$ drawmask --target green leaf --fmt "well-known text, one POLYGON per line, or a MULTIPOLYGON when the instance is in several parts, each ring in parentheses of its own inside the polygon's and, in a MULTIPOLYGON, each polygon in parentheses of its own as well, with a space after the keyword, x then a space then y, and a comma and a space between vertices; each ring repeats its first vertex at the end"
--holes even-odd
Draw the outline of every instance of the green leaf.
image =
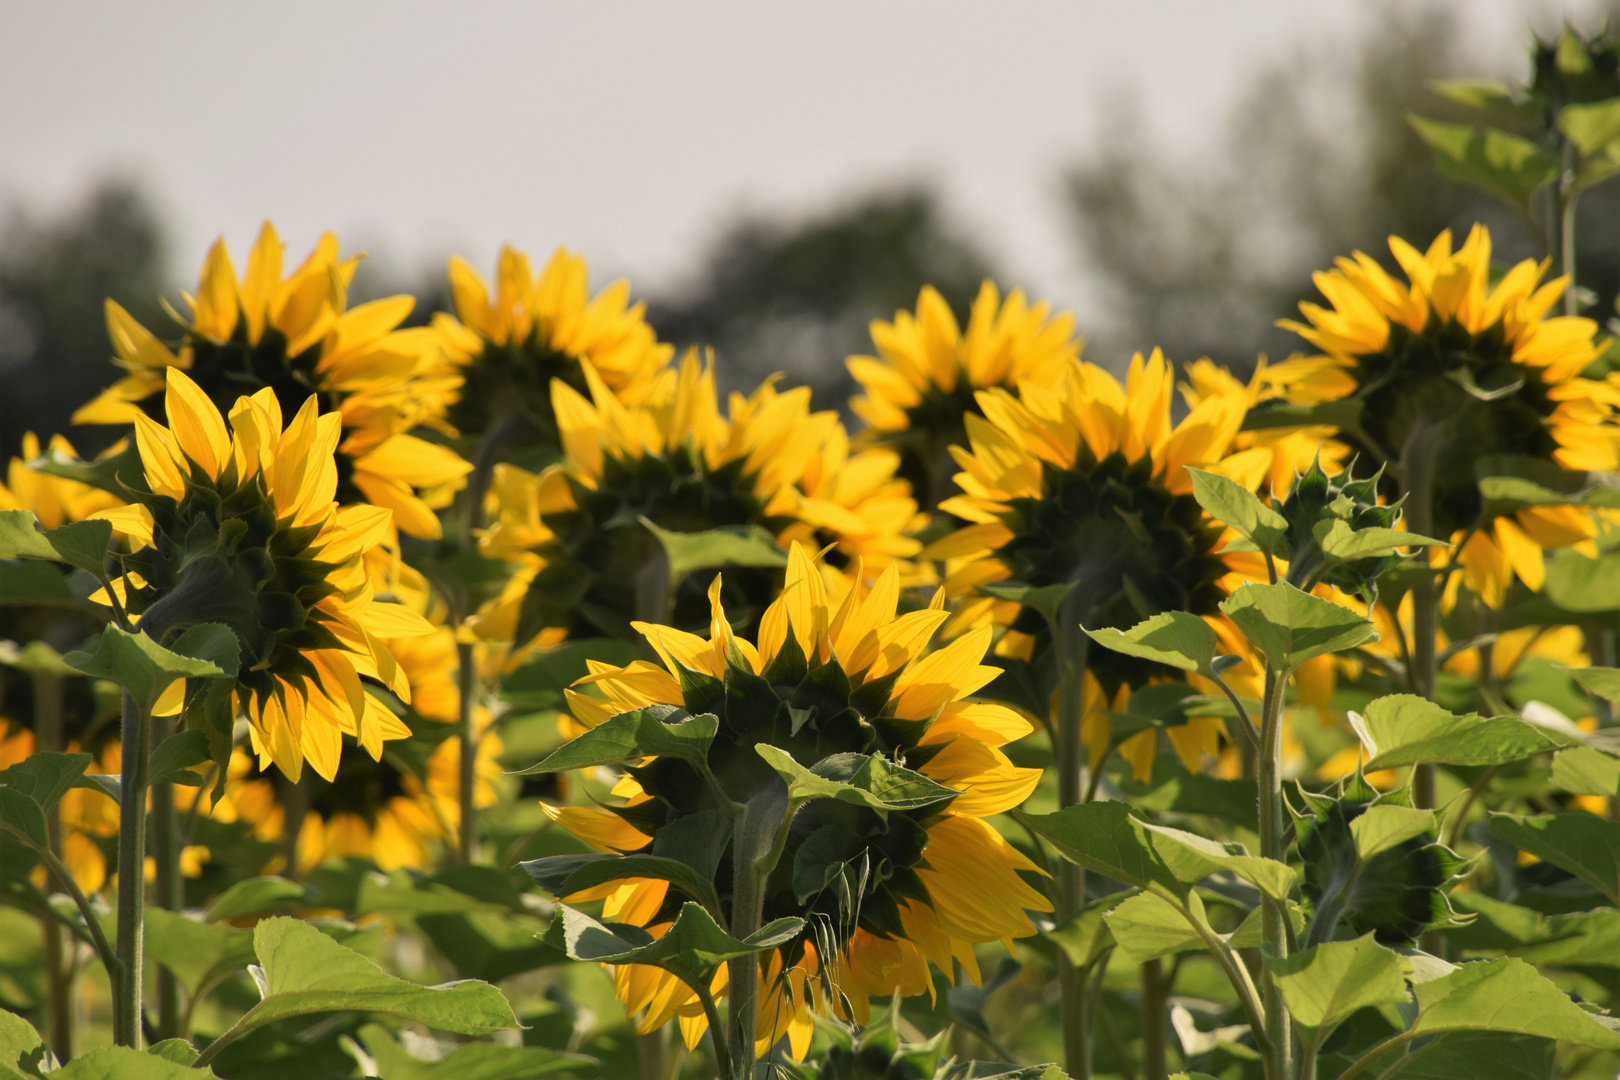
POLYGON ((1320 542, 1323 553, 1331 560, 1348 561, 1392 555, 1407 547, 1442 546, 1448 542, 1394 529, 1380 528, 1352 529, 1346 520, 1334 520, 1320 542))
POLYGON ((1553 461, 1522 455, 1492 454, 1482 456, 1474 462, 1474 472, 1489 513, 1508 513, 1530 507, 1552 505, 1578 505, 1613 508, 1620 505, 1620 483, 1613 474, 1565 469, 1553 461))
POLYGON ((15 1065, 19 1057, 43 1045, 43 1039, 30 1023, 14 1013, 0 1009, 0 1066, 15 1065))
POLYGON ((1042 932, 1042 936, 1059 946, 1077 968, 1089 967, 1114 941, 1105 918, 1114 902, 1113 896, 1093 901, 1068 919, 1042 932))
POLYGON ((1139 623, 1126 632, 1111 628, 1085 631, 1093 641, 1113 651, 1213 677, 1211 664, 1219 648, 1219 641, 1214 629, 1200 617, 1184 612, 1174 611, 1162 613, 1139 623))
POLYGON ((111 540, 112 528, 111 522, 104 520, 86 520, 67 524, 45 532, 45 537, 60 559, 99 578, 104 575, 108 544, 111 540))
POLYGON ((90 606, 73 591, 66 577, 54 566, 32 561, 18 562, 0 562, 0 607, 21 606, 43 606, 73 608, 78 609, 90 606))
POLYGON ((706 988, 722 965, 732 959, 768 951, 795 938, 804 928, 804 920, 795 918, 778 919, 742 941, 731 936, 697 903, 685 903, 671 928, 656 941, 641 928, 622 924, 604 924, 566 905, 560 906, 548 937, 556 935, 572 959, 609 964, 649 964, 670 972, 690 986, 706 988))
POLYGON ((1228 525, 1263 551, 1270 551, 1287 534, 1287 520, 1242 485, 1222 475, 1188 467, 1186 471, 1192 479, 1194 496, 1206 512, 1216 519, 1228 525))
POLYGON ((185 988, 189 996, 195 997, 206 984, 229 972, 244 969, 255 960, 253 933, 220 923, 202 923, 180 913, 149 906, 145 911, 145 946, 149 956, 166 966, 185 988))
POLYGON ((444 1046, 445 1056, 429 1061, 413 1056, 402 1047, 384 1026, 368 1023, 359 1030, 359 1038, 377 1067, 377 1074, 387 1080, 526 1080, 594 1065, 595 1059, 542 1047, 512 1046, 478 1043, 444 1046))
POLYGON ((1143 890, 1157 885, 1179 898, 1187 895, 1184 886, 1166 865, 1152 841, 1145 824, 1131 815, 1126 805, 1116 801, 1100 801, 1069 807, 1052 814, 1034 815, 1013 811, 1015 817, 1055 847, 1066 859, 1089 870, 1143 890))
POLYGON ((0 558, 58 561, 60 557, 40 526, 37 518, 32 512, 25 510, 0 510, 0 558))
POLYGON ((1571 794, 1614 797, 1620 795, 1620 758, 1588 747, 1573 747, 1561 751, 1554 756, 1550 780, 1554 786, 1571 794))
POLYGON ((1386 1070, 1377 1073, 1377 1080, 1480 1080, 1483 1076, 1495 1080, 1556 1080, 1563 1074, 1557 1069, 1554 1055, 1557 1045, 1554 1040, 1499 1032, 1454 1032, 1437 1036, 1404 1053, 1399 1051, 1376 1065, 1386 1070))
MULTIPOLYGON (((1565 611, 1579 613, 1605 613, 1620 609, 1620 552, 1609 552, 1592 559, 1571 549, 1549 554, 1546 564, 1546 579, 1544 589, 1546 597, 1565 611)), ((1613 688, 1620 693, 1620 684, 1613 688)))
POLYGON ((180 656, 211 663, 218 667, 225 677, 234 678, 239 674, 240 654, 240 644, 234 632, 222 624, 206 623, 190 627, 178 636, 168 647, 170 651, 180 656))
POLYGON ((1394 804, 1381 804, 1369 807, 1352 821, 1350 826, 1359 860, 1365 862, 1412 839, 1433 833, 1436 828, 1436 818, 1432 810, 1410 808, 1394 804))
POLYGON ((216 1076, 211 1069, 186 1065, 163 1057, 125 1047, 102 1047, 77 1056, 65 1066, 49 1074, 52 1080, 203 1080, 216 1076))
POLYGON ((15 642, 0 640, 0 664, 33 674, 77 677, 80 673, 63 661, 60 654, 45 641, 36 639, 28 642, 19 648, 15 642))
POLYGON ((1041 614, 1051 626, 1056 627, 1059 621, 1061 605, 1076 586, 1077 582, 1066 582, 1052 585, 1038 586, 1003 582, 979 587, 980 592, 995 598, 1015 602, 1031 608, 1041 614))
POLYGON ((1274 399, 1257 404, 1246 413, 1241 430, 1250 431, 1311 426, 1331 426, 1353 431, 1359 428, 1361 413, 1365 403, 1359 398, 1349 397, 1309 405, 1285 403, 1282 399, 1274 399))
POLYGON ((1586 668, 1570 668, 1569 672, 1583 687, 1592 693, 1611 702, 1620 702, 1620 669, 1609 667, 1588 667, 1586 668))
POLYGON ((93 757, 87 753, 69 754, 39 752, 32 755, 0 772, 0 821, 11 827, 39 850, 50 846, 45 815, 69 789, 79 785, 93 757))
POLYGON ((1312 658, 1377 640, 1378 634, 1369 620, 1349 609, 1307 593, 1284 581, 1276 584, 1245 584, 1219 606, 1253 644, 1260 649, 1277 670, 1288 673, 1312 658))
POLYGON ((1493 765, 1516 761, 1556 748, 1556 744, 1535 726, 1513 717, 1482 718, 1473 713, 1458 717, 1438 705, 1416 695, 1387 695, 1368 704, 1364 714, 1350 713, 1350 722, 1368 755, 1367 771, 1419 763, 1458 765, 1493 765))
POLYGON ((259 922, 254 931, 254 947, 261 966, 257 970, 263 997, 238 1023, 236 1030, 243 1031, 285 1018, 312 1013, 349 1010, 377 1013, 464 1035, 483 1035, 519 1026, 508 1002, 494 986, 472 980, 423 987, 387 974, 368 959, 296 918, 274 917, 259 922))
POLYGON ((955 798, 960 793, 921 774, 891 763, 882 755, 839 754, 825 759, 809 769, 797 762, 788 751, 765 743, 756 743, 755 750, 787 784, 790 800, 797 802, 819 798, 827 798, 884 812, 892 810, 915 810, 943 803, 955 798))
POLYGON ((1244 878, 1275 899, 1285 901, 1297 876, 1296 871, 1285 863, 1249 854, 1242 844, 1231 842, 1222 843, 1166 826, 1144 823, 1142 827, 1164 863, 1180 881, 1191 884, 1213 874, 1226 871, 1244 878))
POLYGON ((1505 958, 1466 964, 1447 975, 1415 986, 1418 1012, 1409 1032, 1423 1034, 1468 1030, 1489 1030, 1539 1036, 1595 1048, 1620 1049, 1620 1032, 1581 1008, 1528 964, 1516 958, 1505 958))
POLYGON ((1496 80, 1468 78, 1447 79, 1429 82, 1429 88, 1444 98, 1471 108, 1512 107, 1513 101, 1512 91, 1506 84, 1496 80))
POLYGON ((713 883, 699 877, 690 866, 677 860, 649 855, 562 855, 533 860, 520 864, 537 883, 559 898, 611 881, 632 877, 663 880, 671 883, 718 917, 722 910, 713 883))
POLYGON ((304 886, 282 877, 267 876, 247 879, 233 884, 217 897, 206 910, 205 920, 215 922, 261 915, 288 906, 303 906, 306 902, 306 891, 304 886))
POLYGON ((1263 960, 1295 1022, 1313 1036, 1321 1038, 1361 1008, 1406 1001, 1406 965, 1398 954, 1377 943, 1371 933, 1350 941, 1330 942, 1281 958, 1267 955, 1263 960))
POLYGON ((189 768, 194 765, 209 762, 210 755, 207 737, 201 730, 181 731, 164 739, 155 749, 150 760, 150 783, 178 783, 190 786, 200 786, 204 777, 189 768))
POLYGON ((629 642, 606 638, 567 641, 555 647, 533 652, 523 665, 501 678, 500 698, 520 709, 563 709, 566 703, 564 690, 589 673, 586 661, 595 660, 622 667, 636 659, 635 647, 629 642))
POLYGON ((770 533, 758 525, 730 526, 690 533, 665 530, 643 517, 641 522, 661 544, 669 564, 669 578, 672 588, 695 570, 730 566, 778 568, 787 566, 787 556, 770 533))
POLYGON ((674 756, 696 761, 706 758, 709 745, 718 729, 718 719, 712 713, 690 717, 679 709, 654 707, 621 714, 611 718, 560 747, 536 765, 520 771, 519 775, 619 764, 649 755, 674 756), (665 720, 664 716, 679 717, 673 723, 665 720))
POLYGON ((181 1038, 170 1038, 151 1045, 145 1051, 150 1055, 162 1058, 165 1060, 188 1066, 195 1062, 200 1055, 197 1049, 189 1040, 181 1038))
POLYGON ((77 652, 67 654, 64 659, 84 674, 117 682, 131 694, 144 714, 149 714, 153 705, 174 680, 182 678, 218 678, 227 675, 216 663, 191 658, 161 647, 143 633, 129 633, 111 625, 104 630, 94 655, 77 652))
POLYGON ((1492 837, 1525 851, 1586 881, 1605 895, 1613 905, 1620 905, 1620 822, 1611 822, 1580 811, 1533 816, 1496 813, 1491 815, 1490 830, 1492 837))
MULTIPOLYGON (((1198 930, 1170 903, 1156 894, 1143 892, 1124 901, 1106 914, 1106 924, 1113 938, 1132 961, 1139 964, 1175 953, 1204 950, 1205 944, 1198 930)), ((1189 895, 1189 906, 1199 918, 1203 916, 1203 905, 1195 892, 1189 895)))
POLYGON ((1527 211, 1531 194, 1558 174, 1558 159, 1528 139, 1493 129, 1479 130, 1473 126, 1440 122, 1409 114, 1409 122, 1433 152, 1437 171, 1449 178, 1466 183, 1527 211))
POLYGON ((1587 104, 1570 104, 1559 110, 1556 120, 1557 127, 1574 145, 1582 157, 1589 157, 1603 151, 1620 136, 1620 97, 1587 104))

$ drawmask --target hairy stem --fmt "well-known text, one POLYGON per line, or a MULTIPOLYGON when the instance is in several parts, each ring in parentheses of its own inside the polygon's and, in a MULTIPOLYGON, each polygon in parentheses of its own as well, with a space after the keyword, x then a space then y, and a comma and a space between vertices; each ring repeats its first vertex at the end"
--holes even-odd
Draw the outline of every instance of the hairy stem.
MULTIPOLYGON (((1055 755, 1058 772, 1060 809, 1081 804, 1088 793, 1088 772, 1082 735, 1084 678, 1087 664, 1089 639, 1081 629, 1079 613, 1072 609, 1073 594, 1062 606, 1062 615, 1053 628, 1053 647, 1058 650, 1058 682, 1055 755)), ((1089 1012, 1084 1003, 1086 971, 1073 964, 1062 950, 1058 951, 1058 969, 1061 991, 1061 1018, 1066 1067, 1075 1080, 1089 1080, 1090 1042, 1089 1012)), ((1058 866, 1057 889, 1057 920, 1060 924, 1076 915, 1085 905, 1085 873, 1081 867, 1066 860, 1058 866)))
POLYGON ((149 720, 127 691, 123 698, 120 794, 120 827, 118 853, 118 889, 116 931, 118 968, 114 990, 114 1040, 118 1045, 139 1048, 141 1036, 144 953, 144 876, 146 829, 146 778, 150 744, 149 720))
MULTIPOLYGON (((1420 420, 1414 426, 1402 450, 1401 477, 1406 499, 1403 510, 1409 531, 1418 535, 1431 536, 1433 527, 1434 469, 1439 439, 1438 426, 1420 420)), ((1426 573, 1419 576, 1412 585, 1413 607, 1413 631, 1408 675, 1411 693, 1433 700, 1436 678, 1436 639, 1438 630, 1440 589, 1434 575, 1426 573)), ((1415 768, 1412 781, 1414 802, 1418 808, 1431 809, 1435 806, 1434 766, 1422 763, 1415 768)), ((1419 552, 1419 562, 1428 566, 1428 552, 1419 552)))
MULTIPOLYGON (((1262 857, 1284 862, 1283 839, 1283 813, 1280 770, 1281 723, 1286 674, 1275 669, 1268 663, 1264 675, 1264 699, 1262 705, 1261 746, 1257 761, 1259 838, 1262 857)), ((1287 1008, 1270 979, 1264 981, 1263 992, 1266 1036, 1271 1046, 1273 1079, 1282 1080, 1290 1076, 1291 1043, 1287 1008)), ((1262 898, 1262 939, 1266 950, 1279 959, 1288 956, 1287 913, 1285 905, 1265 894, 1262 898)))
POLYGON ((1143 963, 1141 971, 1141 1005, 1140 1009, 1143 1045, 1142 1058, 1144 1080, 1167 1080, 1167 1033, 1168 1001, 1172 981, 1164 970, 1162 959, 1154 959, 1143 963))
MULTIPOLYGON (((72 988, 74 969, 72 953, 75 946, 63 937, 62 928, 55 920, 43 919, 41 924, 44 966, 47 986, 47 1041, 54 1056, 63 1063, 71 1060, 73 1052, 73 1011, 72 988)), ((32 675, 36 749, 40 752, 59 752, 63 749, 62 726, 62 688, 60 675, 40 670, 32 675)), ((61 834, 59 806, 53 804, 45 814, 51 853, 59 858, 61 852, 61 834)), ((67 886, 59 881, 56 887, 65 891, 67 886)))
MULTIPOLYGON (((184 906, 179 860, 180 850, 173 783, 157 783, 151 787, 150 841, 155 869, 153 901, 158 908, 174 911, 184 906)), ((158 1002, 157 1032, 160 1039, 179 1037, 181 1029, 181 1012, 178 983, 167 966, 160 965, 157 970, 156 986, 158 1002)), ((156 745, 169 735, 172 725, 168 717, 154 717, 149 720, 151 745, 156 745)))

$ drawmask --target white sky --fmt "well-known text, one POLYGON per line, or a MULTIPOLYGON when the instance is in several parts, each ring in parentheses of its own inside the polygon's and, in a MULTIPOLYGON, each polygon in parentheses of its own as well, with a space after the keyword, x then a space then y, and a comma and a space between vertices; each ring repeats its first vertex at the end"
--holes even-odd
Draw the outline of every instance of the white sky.
MULTIPOLYGON (((1157 136, 1193 151, 1267 57, 1352 37, 1366 0, 1072 0, 1068 2, 563 3, 364 0, 0 2, 0 200, 50 210, 77 198, 98 175, 132 172, 155 194, 175 233, 176 274, 189 281, 210 238, 223 231, 239 256, 268 215, 300 255, 323 227, 408 265, 436 262, 456 250, 486 271, 503 239, 542 253, 561 242, 582 250, 599 270, 630 273, 643 289, 676 281, 718 225, 745 206, 811 213, 884 178, 922 177, 937 182, 951 207, 1017 280, 1071 303, 1083 289, 1055 202, 1058 168, 1086 148, 1119 91, 1138 93, 1157 136)), ((1497 56, 1517 56, 1532 13, 1546 27, 1546 4, 1529 0, 1451 0, 1469 13, 1472 34, 1497 56)), ((1583 15, 1594 0, 1572 0, 1583 15)))

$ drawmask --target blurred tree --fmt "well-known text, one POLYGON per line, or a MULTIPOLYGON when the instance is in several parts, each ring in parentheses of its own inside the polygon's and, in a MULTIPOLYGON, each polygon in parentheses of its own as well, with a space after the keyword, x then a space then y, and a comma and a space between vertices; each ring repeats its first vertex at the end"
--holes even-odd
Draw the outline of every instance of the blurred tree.
POLYGON ((38 219, 22 208, 13 208, 0 231, 0 384, 0 459, 16 452, 25 431, 34 430, 44 443, 53 433, 66 433, 83 454, 109 444, 119 433, 114 428, 68 428, 71 413, 117 376, 103 318, 104 298, 117 299, 148 327, 170 325, 157 300, 165 282, 165 245, 162 225, 154 208, 139 189, 126 180, 110 180, 95 188, 78 206, 53 219, 38 219))
POLYGON ((818 407, 842 409, 854 386, 843 365, 846 355, 872 351, 868 323, 875 318, 891 319, 898 308, 914 306, 920 286, 933 283, 962 320, 983 278, 995 276, 987 257, 947 219, 934 194, 921 186, 867 194, 825 215, 796 223, 755 215, 738 220, 719 237, 688 289, 649 302, 649 318, 665 341, 714 346, 722 389, 750 388, 775 371, 812 386, 818 407))
MULTIPOLYGON (((1207 355, 1240 371, 1251 371, 1258 351, 1278 359, 1306 345, 1273 325, 1275 318, 1295 314, 1298 301, 1317 297, 1309 275, 1357 248, 1392 266, 1385 237, 1396 232, 1422 248, 1448 225, 1460 241, 1475 220, 1490 226, 1499 261, 1541 254, 1522 222, 1504 205, 1435 172, 1432 154, 1406 121, 1410 110, 1451 120, 1459 110, 1426 88, 1433 78, 1500 75, 1459 51, 1459 10, 1386 4, 1350 50, 1327 43, 1259 73, 1204 161, 1174 160, 1148 141, 1139 116, 1122 114, 1099 155, 1069 171, 1068 198, 1081 254, 1104 291, 1105 324, 1096 328, 1088 358, 1119 367, 1133 350, 1159 345, 1178 363, 1207 355)), ((1611 301, 1617 284, 1619 196, 1600 188, 1581 206, 1582 283, 1611 301)))

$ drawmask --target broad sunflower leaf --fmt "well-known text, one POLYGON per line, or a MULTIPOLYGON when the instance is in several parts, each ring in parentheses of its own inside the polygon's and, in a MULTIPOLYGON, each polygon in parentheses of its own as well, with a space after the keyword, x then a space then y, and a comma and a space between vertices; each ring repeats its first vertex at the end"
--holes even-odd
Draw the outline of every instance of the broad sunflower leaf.
POLYGON ((979 586, 979 592, 1000 599, 1015 602, 1031 608, 1039 613, 1054 627, 1058 624, 1061 604, 1075 588, 1077 583, 1069 582, 1044 586, 1035 586, 1004 582, 979 586))
POLYGON ((1120 653, 1165 664, 1187 671, 1196 671, 1208 677, 1213 675, 1211 664, 1219 650, 1219 641, 1214 629, 1200 617, 1185 612, 1173 611, 1153 616, 1125 631, 1107 627, 1096 630, 1082 628, 1095 643, 1120 653))
POLYGON ((1368 528, 1355 530, 1343 519, 1334 521, 1320 540, 1321 551, 1330 559, 1342 562, 1397 554, 1403 548, 1421 546, 1444 546, 1446 541, 1388 528, 1368 528))
POLYGON ((1501 81, 1470 78, 1432 80, 1428 85, 1431 90, 1449 100, 1471 108, 1513 108, 1515 104, 1511 89, 1501 81))
POLYGON ((252 932, 220 923, 201 922, 179 913, 149 906, 145 912, 145 945, 148 955, 169 969, 192 997, 196 997, 204 985, 229 972, 244 969, 256 960, 252 932))
POLYGON ((1527 209, 1531 193, 1556 176, 1559 166, 1557 158, 1530 140, 1491 128, 1481 130, 1470 125, 1447 123, 1409 114, 1408 121, 1433 152, 1436 169, 1443 175, 1466 183, 1522 209, 1527 209))
POLYGON ((1620 822, 1611 822, 1583 812, 1565 812, 1545 815, 1519 815, 1493 812, 1490 819, 1491 836, 1577 876, 1603 893, 1613 905, 1620 906, 1620 822))
POLYGON ((518 775, 561 771, 622 763, 646 756, 673 756, 693 760, 703 760, 718 728, 718 718, 712 714, 688 715, 683 710, 665 706, 640 709, 613 717, 560 747, 537 764, 519 771, 518 775))
POLYGON ((79 672, 64 661, 59 653, 43 640, 36 639, 28 642, 19 648, 15 642, 0 640, 0 664, 33 674, 65 676, 78 676, 79 672))
POLYGON ((1222 475, 1188 467, 1187 471, 1192 480, 1194 497, 1207 513, 1232 528, 1263 551, 1271 551, 1287 532, 1287 521, 1279 513, 1242 485, 1222 475))
POLYGON ((787 750, 759 742, 754 749, 788 785, 789 797, 793 802, 817 798, 829 798, 883 812, 893 810, 915 810, 944 803, 956 797, 958 792, 914 771, 893 764, 882 755, 839 754, 825 759, 808 769, 796 761, 787 750))
POLYGON ((88 606, 84 600, 73 592, 66 577, 55 567, 34 561, 0 562, 0 606, 43 606, 79 608, 88 606))
POLYGON ((224 678, 227 673, 214 661, 197 659, 163 648, 143 633, 129 633, 111 625, 104 630, 95 653, 72 652, 63 659, 84 674, 117 682, 129 692, 143 712, 147 715, 167 687, 178 678, 224 678))
POLYGON ((1350 713, 1350 722, 1369 758, 1365 768, 1372 770, 1419 763, 1458 765, 1494 765, 1520 760, 1557 747, 1542 729, 1513 717, 1483 718, 1473 713, 1458 717, 1438 705, 1416 695, 1388 695, 1370 702, 1363 714, 1350 713))
POLYGON ((697 903, 685 903, 671 928, 657 940, 641 928, 618 924, 606 925, 566 905, 560 906, 548 938, 557 937, 571 958, 607 964, 648 964, 662 968, 690 985, 707 987, 719 968, 729 960, 767 951, 795 938, 804 928, 804 920, 796 918, 777 919, 742 941, 730 935, 697 903))
POLYGON ((388 1029, 378 1024, 367 1024, 359 1030, 359 1038, 377 1067, 378 1075, 391 1080, 526 1080, 596 1065, 595 1059, 542 1047, 497 1045, 488 1043, 471 1043, 443 1047, 447 1051, 442 1058, 426 1060, 412 1055, 396 1041, 388 1029))
POLYGON ((50 475, 78 481, 124 498, 128 497, 128 488, 144 493, 149 491, 142 461, 134 441, 128 439, 120 452, 88 462, 75 459, 50 448, 27 463, 30 469, 50 475))
POLYGON ((1178 897, 1186 896, 1186 888, 1165 863, 1152 841, 1146 824, 1131 815, 1126 804, 1115 801, 1100 801, 1069 807, 1052 814, 1034 815, 1013 811, 1014 816, 1053 845, 1064 857, 1086 869, 1142 889, 1157 886, 1178 897))
POLYGON ((54 1080, 206 1080, 217 1075, 209 1068, 185 1064, 151 1052, 144 1052, 126 1047, 102 1047, 77 1056, 65 1066, 48 1074, 54 1080))
POLYGON ((693 571, 731 566, 780 568, 787 566, 787 555, 769 532, 757 525, 729 526, 692 533, 665 530, 643 517, 640 522, 659 542, 668 560, 670 587, 677 585, 693 571))
POLYGON ((203 779, 202 775, 191 770, 191 766, 210 761, 209 741, 203 731, 193 729, 176 733, 164 739, 153 751, 149 765, 149 783, 178 783, 188 786, 201 786, 203 779))
MULTIPOLYGON (((1176 953, 1203 950, 1206 944, 1198 931, 1174 906, 1156 894, 1144 892, 1123 901, 1105 915, 1106 924, 1115 942, 1137 964, 1176 953)), ((1197 917, 1203 918, 1203 903, 1194 892, 1189 894, 1189 907, 1197 917)))
POLYGON ((1461 965, 1445 976, 1416 984, 1417 1017, 1409 1030, 1419 1034, 1436 1034, 1449 1031, 1486 1030, 1537 1036, 1594 1048, 1620 1049, 1620 1030, 1576 1005, 1565 993, 1522 960, 1510 957, 1461 965))
POLYGON ((60 561, 60 556, 40 526, 37 518, 32 512, 24 510, 0 510, 0 558, 60 561))
POLYGON ((495 983, 514 975, 569 962, 564 952, 543 941, 545 924, 533 916, 486 910, 466 910, 459 912, 420 915, 414 920, 417 927, 452 964, 460 976, 495 983))
POLYGON ((19 1057, 43 1046, 43 1039, 28 1021, 14 1013, 0 1009, 0 1066, 15 1066, 19 1057))
POLYGON ((1412 839, 1434 833, 1436 826, 1436 817, 1432 810, 1417 809, 1391 804, 1380 804, 1369 807, 1352 821, 1350 826, 1358 858, 1365 862, 1412 839))
POLYGON ((1107 897, 1092 902, 1064 922, 1042 931, 1042 935, 1063 950, 1076 967, 1086 967, 1092 964, 1114 941, 1105 917, 1115 902, 1113 897, 1107 897))
POLYGON ((1234 842, 1221 843, 1181 830, 1159 825, 1143 823, 1142 827, 1166 866, 1181 881, 1190 884, 1221 871, 1231 872, 1247 880, 1275 899, 1285 901, 1297 876, 1296 871, 1285 863, 1250 854, 1241 844, 1234 842))
POLYGON ((1308 426, 1330 426, 1354 430, 1358 428, 1363 405, 1362 399, 1353 397, 1312 404, 1291 404, 1279 398, 1258 403, 1246 413, 1241 430, 1249 431, 1308 426))
POLYGON ((1312 1033, 1326 1034, 1361 1008, 1406 1001, 1406 963, 1397 953, 1377 943, 1371 933, 1353 940, 1324 943, 1283 958, 1266 955, 1265 963, 1296 1024, 1312 1033))
POLYGON ((1475 462, 1474 469, 1481 494, 1490 512, 1507 513, 1530 507, 1552 505, 1577 505, 1612 508, 1620 505, 1620 484, 1614 474, 1564 469, 1555 462, 1523 455, 1484 455, 1475 462))
POLYGON ((78 786, 89 786, 84 777, 85 769, 91 764, 92 756, 85 753, 69 754, 40 752, 32 755, 0 772, 0 820, 23 836, 35 847, 43 849, 50 846, 45 815, 69 789, 78 786))
POLYGON ((1583 687, 1595 695, 1611 702, 1620 702, 1620 668, 1604 667, 1572 668, 1568 671, 1583 687))
MULTIPOLYGON (((1568 549, 1549 554, 1546 565, 1545 596, 1564 611, 1580 613, 1608 613, 1620 608, 1620 552, 1608 552, 1593 558, 1568 549)), ((1620 694, 1620 684, 1615 684, 1612 688, 1620 694)), ((1615 669, 1580 669, 1602 671, 1615 669)))
POLYGON ((523 665, 501 678, 499 697, 519 709, 562 709, 565 705, 564 690, 589 673, 586 660, 596 660, 622 667, 636 658, 635 648, 630 642, 609 638, 566 641, 552 648, 534 651, 523 665))
POLYGON ((303 906, 307 899, 307 892, 304 886, 282 877, 266 876, 247 879, 231 885, 210 904, 205 915, 206 922, 216 922, 261 915, 289 906, 303 906))
POLYGON ((633 878, 649 878, 669 882, 718 916, 722 909, 713 882, 701 878, 686 863, 651 855, 562 855, 533 860, 520 864, 537 883, 559 898, 612 881, 633 878))
POLYGON ((273 1021, 312 1013, 348 1010, 377 1013, 417 1022, 431 1028, 467 1035, 482 1035, 519 1026, 501 991, 484 982, 464 981, 426 987, 389 975, 363 955, 339 943, 306 922, 286 917, 274 917, 261 921, 254 930, 254 947, 260 965, 253 969, 263 997, 233 1028, 238 1034, 273 1021))
POLYGON ((1285 581, 1274 584, 1245 584, 1219 605, 1252 643, 1259 648, 1277 671, 1289 672, 1314 657, 1347 649, 1376 640, 1378 635, 1370 620, 1345 607, 1306 593, 1285 581))
POLYGON ((1556 120, 1557 127, 1574 144, 1581 157, 1588 157, 1601 152, 1620 136, 1620 97, 1586 104, 1570 104, 1559 110, 1556 120))
POLYGON ((1437 1036, 1413 1048, 1402 1048, 1375 1063, 1370 1074, 1381 1080, 1476 1080, 1488 1076, 1492 1080, 1555 1080, 1562 1075, 1555 1062, 1556 1040, 1498 1032, 1461 1031, 1437 1036))
POLYGON ((1620 911, 1608 908, 1550 916, 1473 891, 1458 891, 1451 896, 1453 907, 1474 917, 1470 923, 1446 929, 1446 937, 1454 949, 1478 952, 1506 952, 1534 965, 1620 967, 1620 911))
POLYGON ((1553 759, 1551 782, 1555 787, 1572 794, 1615 797, 1620 794, 1620 758, 1588 747, 1571 747, 1558 752, 1553 759))
POLYGON ((107 551, 112 532, 111 522, 104 520, 87 520, 66 524, 48 531, 44 535, 60 560, 98 577, 104 574, 107 551))

